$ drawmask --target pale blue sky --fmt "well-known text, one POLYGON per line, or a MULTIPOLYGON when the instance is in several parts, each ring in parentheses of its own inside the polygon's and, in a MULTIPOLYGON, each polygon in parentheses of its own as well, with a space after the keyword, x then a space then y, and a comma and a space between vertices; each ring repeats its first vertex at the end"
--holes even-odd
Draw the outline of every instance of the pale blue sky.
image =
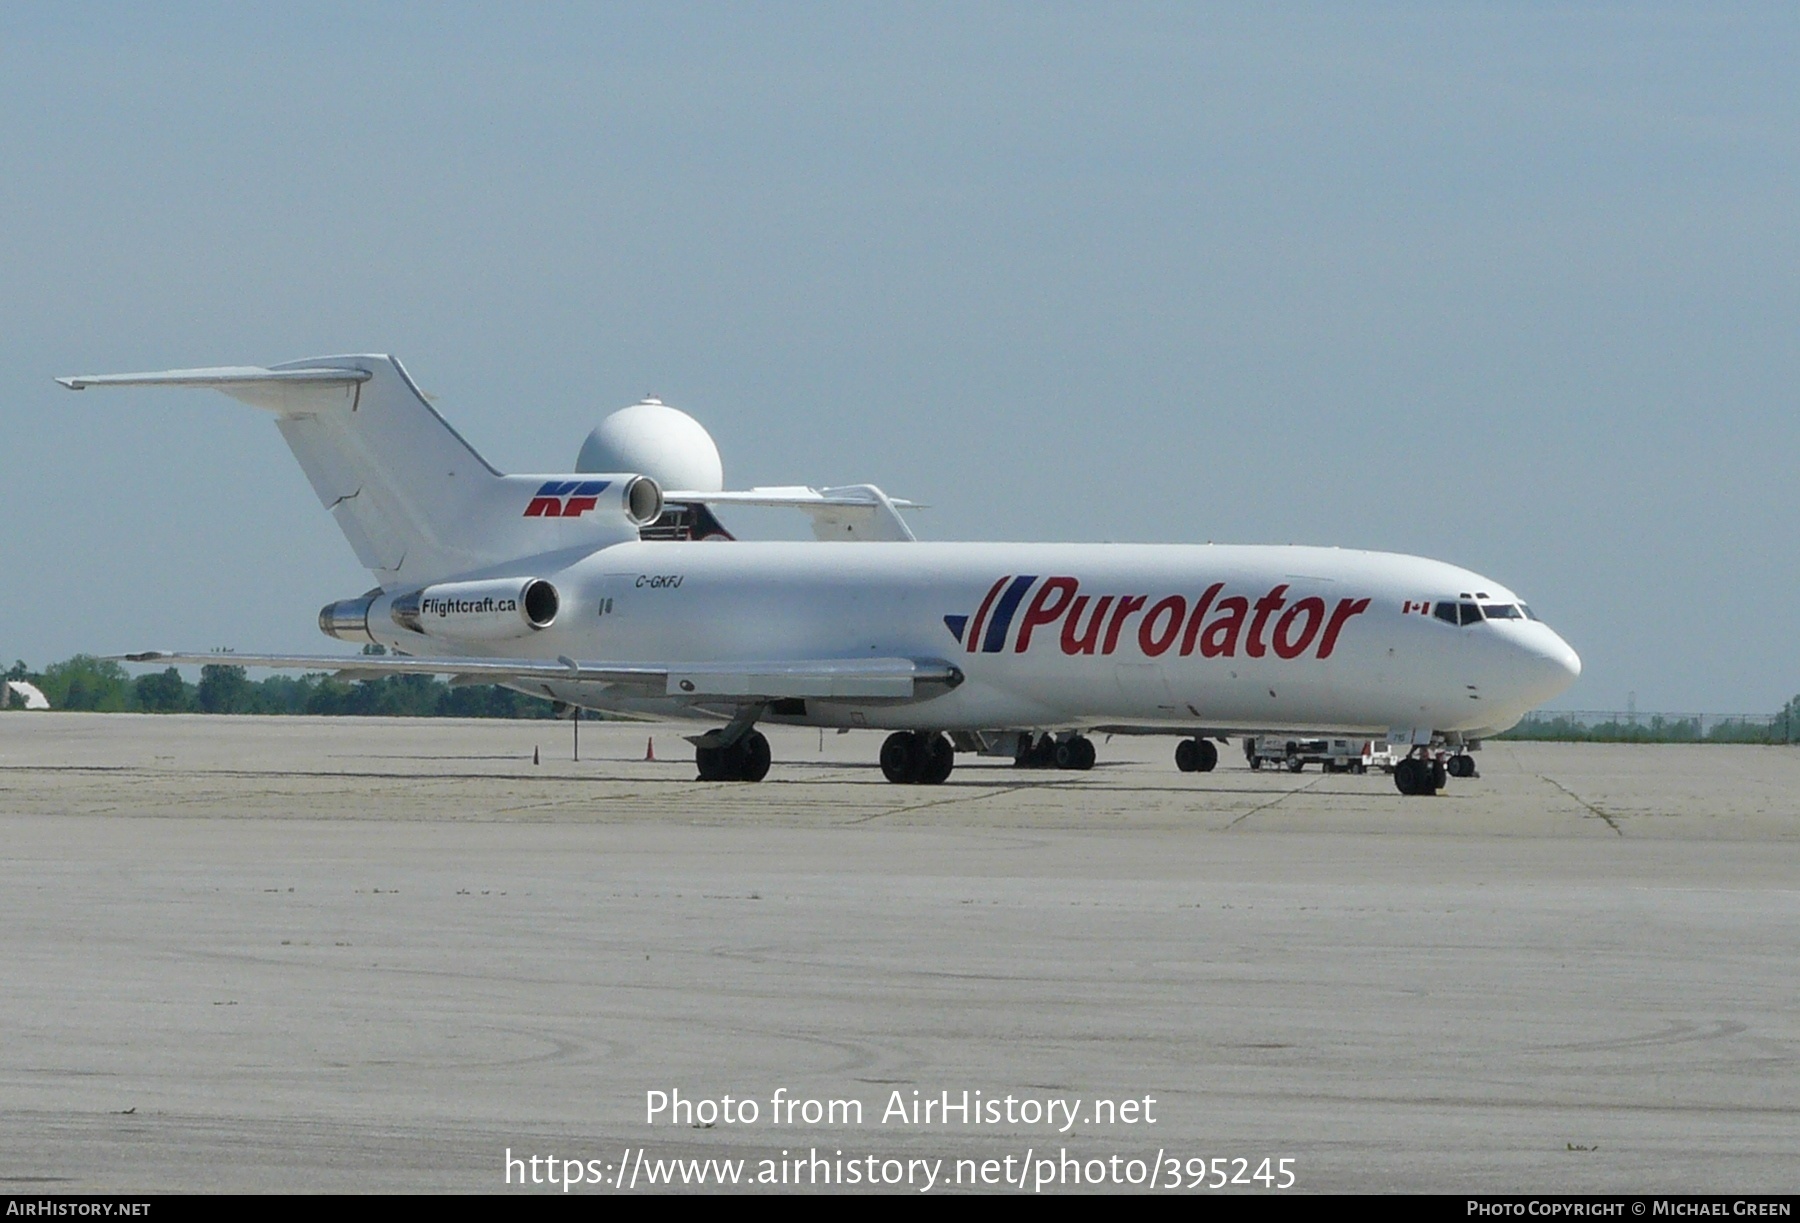
POLYGON ((597 419, 650 390, 698 416, 720 440, 731 484, 868 481, 934 506, 917 524, 925 537, 1325 543, 1413 552, 1464 564, 1518 588, 1582 653, 1588 670, 1564 706, 1769 710, 1800 689, 1793 552, 1800 194, 1800 12, 1786 6, 487 6, 147 7, 60 5, 0 10, 0 654, 32 661, 142 647, 318 650, 317 606, 369 585, 264 416, 214 394, 62 392, 54 374, 396 352, 468 439, 505 469, 565 468, 597 419))

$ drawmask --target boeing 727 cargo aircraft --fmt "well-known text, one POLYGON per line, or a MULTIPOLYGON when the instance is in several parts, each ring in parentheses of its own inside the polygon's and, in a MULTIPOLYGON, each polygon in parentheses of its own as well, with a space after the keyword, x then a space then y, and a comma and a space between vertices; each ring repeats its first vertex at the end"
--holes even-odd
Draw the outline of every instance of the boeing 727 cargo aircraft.
MULTIPOLYGON (((701 780, 760 781, 771 762, 758 722, 890 730, 879 759, 891 782, 940 783, 950 775, 957 750, 1052 759, 1063 768, 1091 767, 1094 732, 1164 733, 1181 738, 1176 760, 1185 771, 1210 771, 1228 734, 1339 734, 1390 739, 1411 749, 1394 774, 1403 794, 1430 794, 1474 768, 1465 750, 1566 689, 1581 670, 1576 653, 1502 584, 1452 565, 1405 555, 1294 546, 949 543, 916 542, 895 501, 871 486, 724 491, 716 447, 693 419, 653 402, 624 410, 594 432, 575 472, 508 476, 492 468, 435 411, 392 356, 323 357, 268 368, 234 367, 58 379, 69 388, 150 385, 211 388, 269 412, 317 493, 378 585, 323 609, 319 625, 330 637, 387 647, 383 656, 232 655, 238 665, 337 671, 357 678, 419 672, 500 684, 576 707, 645 716, 707 716, 722 724, 694 737, 701 780), (818 542, 734 541, 715 512, 736 504, 785 505, 812 514, 818 542)), ((218 662, 217 655, 149 652, 132 661, 218 662)))

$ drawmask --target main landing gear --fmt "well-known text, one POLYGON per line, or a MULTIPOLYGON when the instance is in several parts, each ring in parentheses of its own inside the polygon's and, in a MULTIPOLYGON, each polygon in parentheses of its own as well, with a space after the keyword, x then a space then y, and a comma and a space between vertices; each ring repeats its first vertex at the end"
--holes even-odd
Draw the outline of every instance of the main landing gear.
POLYGON ((924 731, 894 733, 885 740, 880 751, 880 766, 888 781, 898 784, 940 784, 948 778, 954 767, 954 749, 949 739, 943 733, 924 731))
POLYGON ((1411 754, 1396 765, 1394 776, 1396 787, 1404 796, 1432 796, 1446 784, 1448 775, 1445 764, 1437 760, 1411 754))
POLYGON ((759 782, 768 774, 772 757, 769 742, 760 731, 750 730, 728 746, 696 746, 696 760, 700 781, 732 781, 759 782))
POLYGON ((1181 772, 1211 772, 1218 763, 1218 750, 1215 744, 1209 740, 1201 738, 1196 738, 1180 741, 1175 750, 1175 763, 1181 772))
POLYGON ((1068 770, 1085 771, 1093 768, 1097 758, 1096 748, 1088 738, 1078 734, 1059 739, 1052 735, 1033 736, 1026 733, 1021 735, 1014 759, 1014 767, 1033 768, 1054 768, 1068 770))
POLYGON ((1478 776, 1473 759, 1467 752, 1459 751, 1453 754, 1432 754, 1428 748, 1416 748, 1412 754, 1398 762, 1393 772, 1396 788, 1405 796, 1432 796, 1445 787, 1449 778, 1472 778, 1478 776))

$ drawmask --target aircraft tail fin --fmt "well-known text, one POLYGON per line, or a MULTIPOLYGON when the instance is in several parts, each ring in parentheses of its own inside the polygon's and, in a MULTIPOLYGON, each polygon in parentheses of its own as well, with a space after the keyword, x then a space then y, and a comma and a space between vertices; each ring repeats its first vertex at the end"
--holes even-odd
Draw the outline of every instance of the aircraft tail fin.
MULTIPOLYGON (((576 516, 558 499, 560 514, 530 516, 527 508, 545 476, 505 476, 490 465, 431 407, 398 360, 385 354, 316 358, 270 367, 228 367, 57 379, 68 388, 153 385, 210 388, 275 414, 276 424, 318 495, 364 564, 385 589, 414 586, 532 555, 580 545, 596 546, 636 536, 636 528, 605 515, 576 516)), ((580 491, 608 483, 583 475, 580 491)))

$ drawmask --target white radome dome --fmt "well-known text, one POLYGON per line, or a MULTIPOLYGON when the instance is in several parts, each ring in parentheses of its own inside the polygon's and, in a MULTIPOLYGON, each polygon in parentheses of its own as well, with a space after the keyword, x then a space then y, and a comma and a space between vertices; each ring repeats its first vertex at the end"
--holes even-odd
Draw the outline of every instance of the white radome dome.
POLYGON ((583 473, 630 473, 649 476, 665 490, 716 492, 724 489, 722 461, 718 448, 708 432, 692 417, 653 398, 610 414, 588 436, 580 450, 575 471, 583 473))

